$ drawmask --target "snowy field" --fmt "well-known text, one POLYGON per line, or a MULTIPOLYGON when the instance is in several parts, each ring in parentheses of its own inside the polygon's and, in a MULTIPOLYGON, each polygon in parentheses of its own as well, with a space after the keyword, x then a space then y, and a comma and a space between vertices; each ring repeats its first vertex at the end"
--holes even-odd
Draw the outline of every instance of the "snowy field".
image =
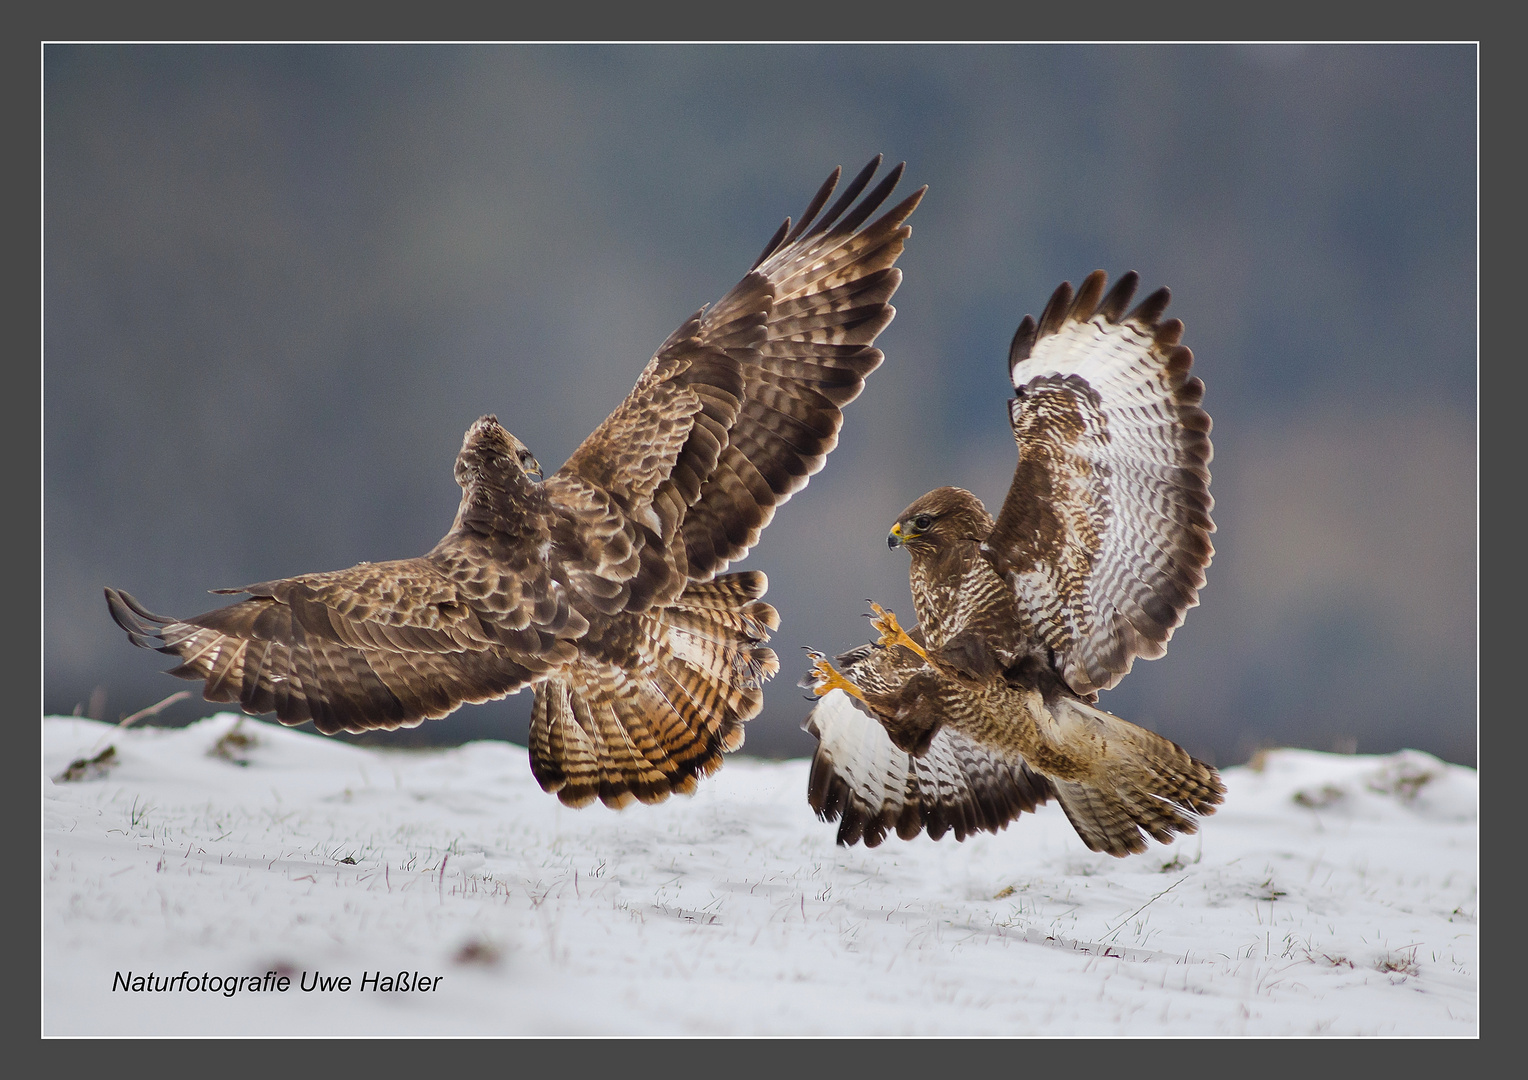
POLYGON ((43 1034, 696 1035, 1267 1035, 1479 1036, 1477 774, 1417 752, 1374 758, 1281 750, 1225 772, 1228 798, 1199 834, 1122 861, 1086 851, 1054 804, 994 835, 840 849, 806 804, 807 761, 766 762, 734 757, 694 795, 654 807, 566 809, 535 785, 522 746, 483 742, 441 751, 382 751, 223 714, 184 729, 116 728, 76 717, 43 719, 43 1034))

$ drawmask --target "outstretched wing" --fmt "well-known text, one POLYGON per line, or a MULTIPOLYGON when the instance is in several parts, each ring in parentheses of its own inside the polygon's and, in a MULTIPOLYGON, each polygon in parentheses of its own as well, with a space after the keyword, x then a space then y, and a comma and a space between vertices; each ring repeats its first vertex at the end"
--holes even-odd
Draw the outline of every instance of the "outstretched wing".
POLYGON ((1132 270, 1104 296, 1105 273, 1094 271, 1074 296, 1068 282, 1057 288, 1038 323, 1026 315, 1013 340, 1008 361, 1016 396, 1010 403, 1010 419, 1019 454, 1012 485, 982 552, 1013 588, 1030 636, 1053 650, 1060 673, 1079 695, 1113 687, 1138 657, 1159 658, 1203 585, 1211 557, 1210 418, 1200 406, 1205 386, 1189 374, 1193 353, 1181 344, 1182 322, 1160 319, 1171 294, 1162 287, 1124 315, 1139 278, 1132 270))
POLYGON ((793 230, 787 218, 748 274, 720 302, 688 319, 659 349, 626 399, 546 482, 549 498, 567 511, 568 522, 555 541, 570 584, 607 614, 671 602, 689 581, 707 581, 748 552, 779 507, 822 467, 842 425, 842 408, 861 392, 865 378, 884 358, 872 343, 895 314, 889 302, 902 276, 894 265, 911 230, 905 222, 923 196, 922 188, 867 226, 865 222, 887 199, 903 172, 901 164, 859 200, 882 160, 877 155, 819 219, 840 178, 835 169, 793 230))
POLYGON ((512 503, 515 490, 534 500, 536 492, 510 465, 523 447, 490 416, 469 427, 455 470, 464 494, 454 527, 429 554, 414 559, 362 564, 340 571, 304 575, 218 592, 250 594, 250 598, 185 620, 153 614, 126 593, 105 589, 109 611, 134 644, 180 658, 170 674, 202 682, 209 701, 237 702, 249 713, 275 712, 280 722, 296 725, 310 720, 323 733, 407 727, 448 714, 463 703, 488 701, 515 692, 576 655, 573 640, 588 630, 588 622, 570 603, 566 590, 553 580, 538 551, 547 531, 546 514, 512 503))
POLYGON ((998 832, 1023 812, 1032 812, 1055 795, 1050 781, 1020 760, 1012 760, 985 747, 944 722, 953 712, 977 707, 969 690, 930 671, 923 661, 904 649, 864 646, 835 658, 839 668, 867 694, 875 711, 839 689, 820 699, 801 726, 819 740, 809 775, 808 801, 821 820, 838 820, 837 844, 876 846, 892 831, 906 840, 925 830, 933 840, 952 830, 959 841, 978 831, 998 832), (915 741, 921 754, 902 748, 915 741), (914 681, 929 681, 927 686, 914 689, 914 681))

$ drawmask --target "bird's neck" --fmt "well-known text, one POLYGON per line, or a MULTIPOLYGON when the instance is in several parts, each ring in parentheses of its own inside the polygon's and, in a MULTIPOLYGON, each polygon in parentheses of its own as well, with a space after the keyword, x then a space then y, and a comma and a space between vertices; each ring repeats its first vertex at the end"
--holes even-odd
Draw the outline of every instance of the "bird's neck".
POLYGON ((514 477, 491 483, 479 481, 465 490, 453 526, 453 532, 461 531, 513 541, 536 538, 547 534, 547 500, 542 487, 527 478, 514 477))
POLYGON ((976 543, 959 540, 953 543, 942 544, 937 548, 915 551, 910 563, 910 587, 919 621, 927 634, 939 638, 955 616, 953 607, 958 597, 946 585, 963 581, 972 559, 978 557, 976 543))

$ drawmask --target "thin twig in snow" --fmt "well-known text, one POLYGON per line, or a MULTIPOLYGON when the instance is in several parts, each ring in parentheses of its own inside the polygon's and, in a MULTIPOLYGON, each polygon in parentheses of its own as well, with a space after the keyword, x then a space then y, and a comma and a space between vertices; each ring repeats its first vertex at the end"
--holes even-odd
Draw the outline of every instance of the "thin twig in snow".
POLYGON ((1106 940, 1111 936, 1117 933, 1122 926, 1126 924, 1129 920, 1186 880, 1186 875, 1152 897, 1139 908, 1129 914, 1104 935, 1101 940, 1106 940))
POLYGON ((124 718, 116 725, 118 729, 126 728, 141 719, 157 714, 175 702, 191 697, 192 693, 188 690, 181 690, 170 695, 159 702, 138 711, 124 718))

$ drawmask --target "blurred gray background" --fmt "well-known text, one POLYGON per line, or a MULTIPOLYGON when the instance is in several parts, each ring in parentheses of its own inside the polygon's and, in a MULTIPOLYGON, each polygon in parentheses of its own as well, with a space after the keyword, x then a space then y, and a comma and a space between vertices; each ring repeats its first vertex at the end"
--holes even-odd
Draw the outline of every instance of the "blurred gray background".
MULTIPOLYGON (((866 598, 911 615, 906 556, 883 543, 895 513, 930 486, 958 483, 998 506, 1016 458, 1006 423, 1005 349, 1017 321, 1096 267, 1171 286, 1214 421, 1215 558, 1205 591, 1163 659, 1141 663, 1101 704, 1224 766, 1276 744, 1377 754, 1409 746, 1476 765, 1476 48, 1468 46, 48 47, 44 54, 44 711, 117 719, 191 685, 163 675, 170 658, 133 648, 106 614, 102 586, 125 588, 154 611, 188 616, 219 604, 205 590, 425 552, 448 528, 458 498, 451 467, 466 425, 492 411, 554 469, 616 403, 672 328, 737 281, 784 215, 797 215, 834 164, 851 173, 877 152, 909 165, 900 193, 929 184, 904 256, 896 319, 879 340, 888 357, 854 405, 828 467, 783 509, 745 564, 769 573, 782 663, 743 752, 804 756, 801 645, 839 651, 867 639, 866 598)), ((525 740, 529 693, 370 741, 525 740)), ((166 709, 159 722, 182 722, 217 710, 199 698, 166 709)))

